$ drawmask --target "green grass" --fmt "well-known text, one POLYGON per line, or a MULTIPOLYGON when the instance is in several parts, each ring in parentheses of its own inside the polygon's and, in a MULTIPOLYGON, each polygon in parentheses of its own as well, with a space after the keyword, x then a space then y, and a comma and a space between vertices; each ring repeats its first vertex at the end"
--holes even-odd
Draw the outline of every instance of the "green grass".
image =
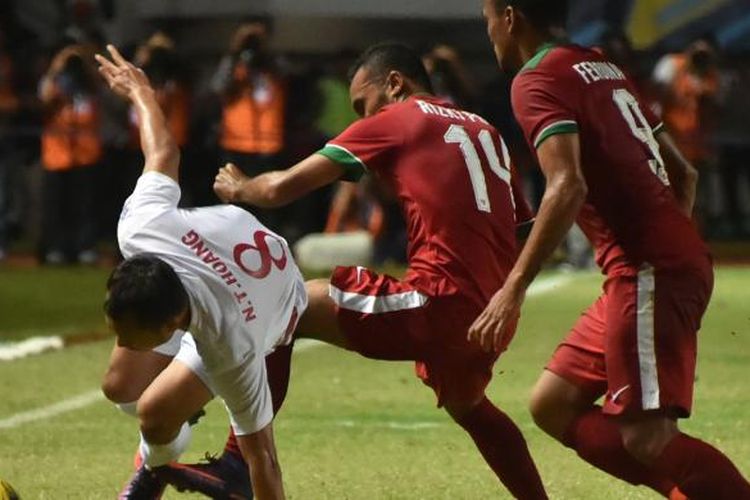
POLYGON ((104 318, 102 310, 106 279, 110 271, 80 266, 59 268, 14 268, 0 265, 0 341, 18 339, 39 335, 63 335, 104 329, 104 318))
MULTIPOLYGON (((295 353, 291 386, 287 401, 274 426, 289 499, 465 499, 508 498, 466 435, 440 411, 436 410, 433 394, 414 377, 411 363, 374 362, 330 347, 317 347, 295 353)), ((82 409, 10 429, 0 429, 0 476, 13 484, 25 499, 85 499, 112 498, 129 475, 136 438, 135 421, 120 414, 102 400, 82 409)), ((574 454, 546 437, 533 426, 525 408, 528 392, 554 347, 583 309, 597 296, 601 278, 592 274, 583 274, 553 292, 528 299, 518 336, 496 367, 488 395, 514 418, 525 434, 552 498, 567 499, 611 498, 624 499, 657 498, 646 489, 626 486, 581 462, 574 454)), ((750 408, 744 383, 750 362, 750 269, 726 268, 717 271, 716 290, 701 333, 694 419, 684 423, 684 429, 720 446, 746 474, 750 472, 750 408)), ((100 326, 103 271, 24 270, 19 272, 0 270, 0 332, 11 335, 36 330, 72 331, 100 326), (55 297, 61 301, 49 309, 37 300, 55 297)), ((106 365, 111 342, 99 342, 35 357, 0 364, 0 421, 19 412, 41 407, 96 389, 106 365)), ((226 437, 227 421, 220 404, 213 402, 196 430, 187 461, 197 460, 206 450, 219 451, 226 437)), ((180 498, 171 491, 166 498, 180 498)))

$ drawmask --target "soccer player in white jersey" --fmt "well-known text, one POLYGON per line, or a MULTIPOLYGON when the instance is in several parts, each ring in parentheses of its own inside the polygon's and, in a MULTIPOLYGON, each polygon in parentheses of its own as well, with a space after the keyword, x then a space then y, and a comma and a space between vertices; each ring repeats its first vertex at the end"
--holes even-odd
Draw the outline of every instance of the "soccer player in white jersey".
POLYGON ((274 395, 270 386, 276 381, 266 365, 266 357, 278 347, 288 346, 298 317, 304 312, 307 302, 303 281, 285 241, 260 224, 251 214, 233 205, 179 210, 180 191, 178 183, 179 152, 144 73, 124 59, 113 46, 108 47, 112 60, 98 55, 99 69, 112 90, 131 101, 138 113, 145 167, 133 193, 124 205, 118 228, 119 246, 126 260, 114 270, 108 282, 105 309, 108 322, 118 339, 111 363, 131 368, 130 374, 140 373, 133 382, 143 393, 136 395, 142 440, 140 450, 144 462, 122 494, 123 498, 158 498, 164 488, 164 477, 175 470, 170 465, 186 447, 189 434, 188 418, 197 412, 216 394, 224 400, 242 454, 246 460, 257 499, 283 498, 284 494, 273 437, 274 395), (151 362, 158 353, 151 350, 173 340, 175 330, 190 330, 194 343, 186 336, 175 359, 166 366, 151 362))

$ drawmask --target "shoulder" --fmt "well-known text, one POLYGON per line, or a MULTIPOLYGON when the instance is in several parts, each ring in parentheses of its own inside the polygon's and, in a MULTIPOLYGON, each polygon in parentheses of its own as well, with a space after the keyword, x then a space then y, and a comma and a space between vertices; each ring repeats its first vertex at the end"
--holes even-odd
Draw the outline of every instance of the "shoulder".
MULTIPOLYGON (((180 199, 180 188, 174 180, 163 174, 156 172, 147 172, 140 177, 132 194, 126 201, 123 207, 118 224, 118 238, 121 249, 124 253, 127 247, 137 239, 145 238, 144 234, 155 224, 159 225, 159 234, 163 231, 177 230, 178 226, 177 221, 177 205, 180 199)), ((140 252, 148 249, 139 249, 140 252)))

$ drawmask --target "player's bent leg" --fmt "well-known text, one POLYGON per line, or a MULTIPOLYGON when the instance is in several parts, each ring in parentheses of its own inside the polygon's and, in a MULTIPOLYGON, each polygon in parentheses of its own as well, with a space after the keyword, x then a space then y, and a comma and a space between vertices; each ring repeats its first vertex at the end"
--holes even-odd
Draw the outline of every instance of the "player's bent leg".
POLYGON ((675 421, 667 416, 644 413, 621 421, 621 429, 624 446, 637 459, 647 465, 657 474, 669 477, 690 500, 699 500, 750 499, 750 485, 731 461, 720 451, 709 444, 680 432, 675 421))
POLYGON ((145 463, 150 466, 163 465, 177 458, 187 445, 190 430, 187 420, 212 399, 212 392, 191 368, 176 359, 167 368, 162 371, 143 393, 139 400, 137 410, 143 441, 141 449, 145 463))
POLYGON ((585 391, 577 385, 549 370, 544 370, 533 388, 529 404, 529 410, 537 426, 549 435, 564 444, 566 433, 574 421, 583 414, 590 410, 600 395, 585 391))
POLYGON ((347 349, 349 348, 346 339, 341 331, 338 323, 335 304, 329 295, 329 280, 324 279, 309 280, 304 284, 308 295, 308 306, 298 323, 295 336, 299 338, 309 338, 347 349))
MULTIPOLYGON (((633 458, 624 448, 618 421, 613 417, 604 415, 600 406, 594 404, 602 392, 596 383, 576 383, 550 370, 545 370, 535 385, 530 402, 530 410, 537 426, 564 445, 576 451, 579 457, 601 470, 631 484, 647 486, 667 497, 674 493, 675 483, 667 477, 655 473, 646 466, 633 458)), ((565 357, 565 351, 570 351, 567 347, 562 347, 557 353, 551 364, 560 370, 563 365, 558 361, 563 358, 578 362, 571 352, 565 357)))
POLYGON ((187 420, 204 406, 212 397, 212 393, 192 368, 174 359, 153 381, 138 399, 137 412, 141 428, 140 454, 143 459, 143 465, 138 468, 119 496, 120 499, 147 499, 160 498, 171 473, 170 462, 177 459, 182 452, 186 449, 190 439, 190 427, 187 420))
POLYGON ((547 495, 535 464, 530 454, 525 440, 521 432, 515 424, 506 414, 496 407, 482 394, 478 401, 445 401, 444 406, 453 419, 470 435, 483 457, 502 483, 516 499, 546 499, 547 495))
POLYGON ((135 403, 144 391, 158 375, 162 371, 171 363, 172 357, 152 351, 137 351, 121 347, 115 346, 111 353, 109 365, 102 381, 102 390, 107 399, 119 405, 123 405, 135 403))
POLYGON ((650 465, 659 457, 667 445, 679 432, 676 421, 660 413, 644 413, 634 418, 621 418, 619 423, 624 447, 632 456, 642 463, 650 465))

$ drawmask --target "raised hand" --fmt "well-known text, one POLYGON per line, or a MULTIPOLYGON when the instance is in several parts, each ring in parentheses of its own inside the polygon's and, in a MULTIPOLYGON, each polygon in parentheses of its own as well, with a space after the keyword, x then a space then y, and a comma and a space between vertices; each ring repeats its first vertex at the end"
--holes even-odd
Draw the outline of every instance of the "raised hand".
POLYGON ((111 60, 99 54, 95 54, 95 58, 99 64, 98 71, 105 79, 112 90, 123 97, 127 98, 131 100, 135 100, 138 93, 145 90, 149 91, 153 91, 148 79, 143 71, 126 60, 113 45, 108 45, 107 49, 111 57, 111 60))
POLYGON ((213 187, 216 194, 224 203, 240 202, 240 195, 242 187, 249 178, 238 167, 231 163, 227 163, 224 167, 220 169, 216 176, 213 187))

